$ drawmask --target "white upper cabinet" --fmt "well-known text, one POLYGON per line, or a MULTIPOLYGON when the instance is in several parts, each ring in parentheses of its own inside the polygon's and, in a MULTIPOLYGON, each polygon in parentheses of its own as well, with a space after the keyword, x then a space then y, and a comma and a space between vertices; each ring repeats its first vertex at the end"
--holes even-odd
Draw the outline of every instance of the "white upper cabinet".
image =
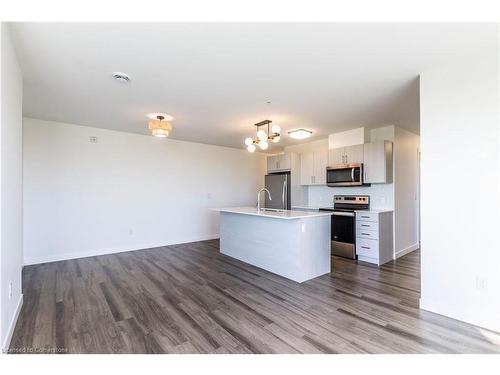
POLYGON ((314 164, 314 185, 326 185, 326 169, 328 165, 328 150, 324 150, 320 151, 313 152, 314 164))
POLYGON ((291 158, 289 153, 285 153, 287 154, 282 154, 270 156, 267 157, 267 171, 269 172, 273 172, 290 170, 291 168, 291 158))
POLYGON ((290 170, 291 168, 291 155, 290 153, 287 153, 278 155, 277 154, 278 158, 279 168, 282 170, 290 170))
POLYGON ((342 147, 343 148, 338 148, 330 149, 329 152, 329 158, 328 162, 329 166, 333 166, 339 164, 343 164, 344 162, 344 148, 342 147))
POLYGON ((277 160, 277 155, 272 155, 274 156, 268 156, 267 159, 267 171, 270 172, 277 170, 278 165, 277 160))
POLYGON ((328 164, 328 150, 321 150, 301 154, 300 183, 302 185, 326 185, 326 168, 328 164))
POLYGON ((314 164, 313 151, 308 153, 302 153, 300 156, 300 185, 312 185, 314 178, 314 164))
POLYGON ((390 141, 378 141, 364 144, 364 183, 393 183, 393 143, 390 141))
POLYGON ((346 147, 336 148, 329 150, 328 163, 331 166, 338 164, 364 163, 364 147, 363 143, 358 145, 348 146, 346 147))
POLYGON ((358 144, 360 145, 356 145, 345 147, 346 163, 363 163, 364 161, 364 145, 362 144, 358 144))

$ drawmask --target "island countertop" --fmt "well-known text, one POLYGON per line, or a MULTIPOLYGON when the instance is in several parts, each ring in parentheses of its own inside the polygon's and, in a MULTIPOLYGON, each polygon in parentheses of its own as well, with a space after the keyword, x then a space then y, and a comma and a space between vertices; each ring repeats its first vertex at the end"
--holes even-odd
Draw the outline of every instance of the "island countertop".
POLYGON ((313 212, 293 210, 271 211, 263 209, 262 208, 259 212, 256 207, 242 206, 243 207, 214 208, 213 210, 221 212, 233 213, 238 214, 258 216, 263 217, 283 219, 297 219, 314 217, 327 216, 332 215, 332 212, 313 212))

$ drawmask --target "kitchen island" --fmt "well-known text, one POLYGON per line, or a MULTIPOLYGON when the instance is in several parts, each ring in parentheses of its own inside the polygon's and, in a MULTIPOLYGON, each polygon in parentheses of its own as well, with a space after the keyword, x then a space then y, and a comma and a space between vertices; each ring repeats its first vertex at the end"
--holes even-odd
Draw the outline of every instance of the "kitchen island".
POLYGON ((273 211, 263 209, 259 210, 255 207, 230 207, 230 208, 215 209, 220 212, 220 249, 221 253, 300 283, 331 272, 331 241, 330 237, 331 221, 329 212, 311 212, 287 210, 273 211))

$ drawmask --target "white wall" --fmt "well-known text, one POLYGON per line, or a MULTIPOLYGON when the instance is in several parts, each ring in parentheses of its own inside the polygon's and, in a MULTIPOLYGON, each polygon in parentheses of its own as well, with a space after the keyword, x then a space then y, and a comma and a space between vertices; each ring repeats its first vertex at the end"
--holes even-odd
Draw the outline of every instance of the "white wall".
POLYGON ((265 155, 223 147, 165 139, 68 124, 24 118, 24 251, 26 264, 166 245, 218 237, 218 213, 211 211, 212 207, 256 204, 256 192, 264 185, 265 155), (89 143, 89 136, 98 136, 98 143, 89 143))
POLYGON ((287 146, 284 148, 284 152, 294 152, 298 154, 303 153, 309 152, 320 149, 328 149, 329 142, 327 137, 319 140, 301 143, 296 145, 291 146, 287 146))
POLYGON ((499 55, 497 46, 495 52, 487 56, 475 56, 469 61, 462 61, 425 72, 420 77, 421 117, 421 235, 422 251, 421 308, 494 330, 500 331, 500 193, 499 55))
POLYGON ((394 127, 395 138, 393 151, 394 155, 394 220, 395 242, 395 256, 399 257, 419 248, 419 165, 418 154, 420 146, 420 137, 415 134, 398 127, 394 127))
POLYGON ((18 313, 22 304, 21 275, 23 257, 22 252, 22 99, 22 75, 13 46, 10 39, 9 27, 3 22, 0 30, 1 38, 1 47, 0 102, 1 126, 0 139, 1 143, 0 162, 0 193, 1 197, 0 202, 1 214, 0 218, 1 264, 1 342, 3 348, 8 347, 18 313))
POLYGON ((349 146, 354 145, 364 144, 367 140, 365 139, 368 131, 363 127, 353 129, 346 131, 334 133, 329 135, 328 140, 328 148, 331 149, 349 146))

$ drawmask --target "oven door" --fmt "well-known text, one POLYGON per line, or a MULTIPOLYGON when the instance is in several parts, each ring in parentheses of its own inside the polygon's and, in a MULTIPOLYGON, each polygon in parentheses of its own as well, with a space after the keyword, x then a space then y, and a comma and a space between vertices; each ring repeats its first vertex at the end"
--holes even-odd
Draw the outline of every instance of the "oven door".
POLYGON ((327 182, 327 186, 359 186, 363 185, 362 176, 363 176, 362 169, 363 169, 362 164, 343 164, 338 166, 327 168, 327 174, 326 178, 327 182))
POLYGON ((355 248, 355 216, 354 212, 334 211, 331 222, 332 255, 342 256, 347 258, 356 259, 355 248))

